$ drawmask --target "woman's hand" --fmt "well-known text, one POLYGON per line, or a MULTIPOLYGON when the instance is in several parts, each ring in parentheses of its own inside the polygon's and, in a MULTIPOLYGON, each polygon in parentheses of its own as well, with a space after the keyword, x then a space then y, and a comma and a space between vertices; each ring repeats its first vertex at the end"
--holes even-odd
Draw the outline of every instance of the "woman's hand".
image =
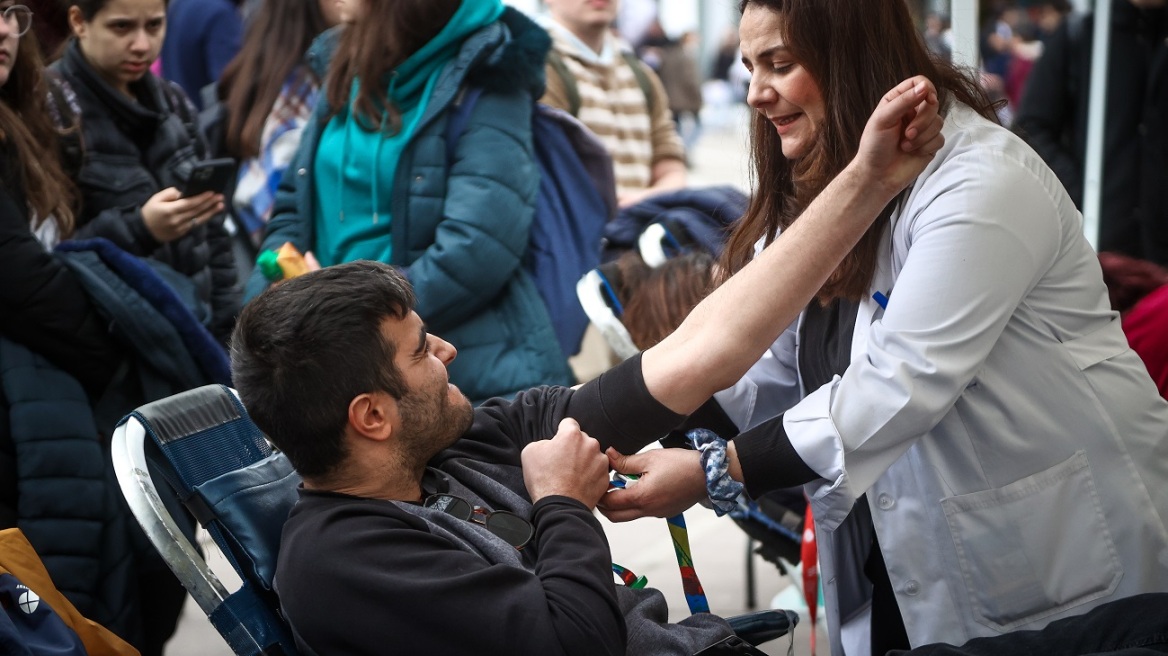
POLYGON ((155 239, 162 243, 168 243, 183 237, 195 227, 204 223, 224 209, 222 194, 207 192, 185 199, 177 189, 170 187, 155 194, 142 206, 141 213, 147 229, 155 239))
POLYGON ((610 447, 606 452, 611 467, 620 473, 640 475, 635 484, 606 493, 597 506, 610 521, 622 522, 647 516, 670 517, 680 513, 706 497, 705 475, 700 463, 700 451, 678 448, 656 449, 626 457, 610 447))
POLYGON ((849 167, 854 169, 865 183, 885 189, 889 201, 911 183, 924 169, 944 144, 942 133, 943 120, 939 114, 938 96, 932 83, 925 76, 916 76, 902 82, 884 96, 873 112, 862 135, 858 152, 849 167))
POLYGON ((312 251, 306 251, 303 255, 308 272, 317 271, 322 268, 319 262, 312 251))

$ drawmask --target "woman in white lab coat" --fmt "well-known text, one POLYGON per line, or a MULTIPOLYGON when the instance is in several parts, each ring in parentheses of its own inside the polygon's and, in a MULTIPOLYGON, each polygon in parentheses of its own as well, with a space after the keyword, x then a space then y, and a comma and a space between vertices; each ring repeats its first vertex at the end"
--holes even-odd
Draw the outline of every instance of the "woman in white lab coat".
MULTIPOLYGON (((768 377, 798 384, 804 397, 782 415, 739 434, 726 448, 729 483, 743 481, 749 495, 804 483, 814 512, 833 654, 861 654, 1037 628, 1118 598, 1168 588, 1168 410, 1110 308, 1097 258, 1082 234, 1082 218, 1054 174, 1027 145, 996 123, 982 93, 954 70, 930 59, 902 0, 743 0, 742 58, 753 73, 748 101, 754 110, 753 153, 758 186, 751 207, 728 243, 723 268, 733 274, 798 215, 854 154, 869 109, 895 81, 922 72, 941 90, 946 144, 912 186, 895 199, 793 327, 797 348, 773 350, 768 377)), ((697 452, 660 450, 612 460, 620 472, 647 472, 636 487, 605 497, 606 514, 615 519, 673 514, 704 497, 706 479, 697 452)), ((757 424, 748 402, 734 409, 739 427, 757 424)))

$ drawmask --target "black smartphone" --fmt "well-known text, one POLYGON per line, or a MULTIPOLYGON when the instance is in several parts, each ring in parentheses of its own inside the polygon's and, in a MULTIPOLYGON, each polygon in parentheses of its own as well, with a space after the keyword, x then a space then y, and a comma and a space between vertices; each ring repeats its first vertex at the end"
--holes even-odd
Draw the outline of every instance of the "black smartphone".
POLYGON ((236 162, 229 158, 223 158, 200 161, 193 165, 188 181, 180 190, 184 198, 194 196, 208 191, 223 193, 229 186, 236 171, 236 162))

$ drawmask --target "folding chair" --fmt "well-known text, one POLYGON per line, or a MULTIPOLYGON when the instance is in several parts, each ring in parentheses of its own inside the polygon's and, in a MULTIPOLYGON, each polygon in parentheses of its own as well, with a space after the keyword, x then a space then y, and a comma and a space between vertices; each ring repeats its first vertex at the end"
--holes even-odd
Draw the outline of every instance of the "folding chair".
POLYGON ((236 655, 296 656, 298 652, 287 623, 282 619, 272 585, 282 526, 296 499, 299 477, 283 454, 273 452, 262 433, 250 420, 232 390, 219 384, 188 391, 142 406, 123 420, 113 435, 113 463, 124 497, 149 539, 236 655), (162 477, 214 539, 244 583, 240 589, 230 594, 196 548, 178 526, 170 510, 162 502, 152 474, 162 477))

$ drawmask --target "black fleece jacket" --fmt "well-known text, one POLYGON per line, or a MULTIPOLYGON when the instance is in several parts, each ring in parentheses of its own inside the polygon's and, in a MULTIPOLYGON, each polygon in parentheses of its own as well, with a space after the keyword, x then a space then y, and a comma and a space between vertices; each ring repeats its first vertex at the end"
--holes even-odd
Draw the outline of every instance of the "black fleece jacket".
POLYGON ((169 243, 159 243, 146 228, 140 209, 156 193, 170 186, 180 186, 188 179, 192 165, 206 156, 207 149, 198 131, 196 111, 179 87, 148 73, 130 88, 137 93, 137 103, 123 96, 100 77, 73 42, 53 68, 76 95, 82 114, 80 119, 84 157, 77 181, 83 198, 75 239, 105 237, 130 254, 162 261, 192 281, 201 300, 208 304, 211 315, 209 329, 221 342, 226 343, 239 309, 240 295, 231 238, 224 225, 225 214, 192 229, 187 235, 169 243))

